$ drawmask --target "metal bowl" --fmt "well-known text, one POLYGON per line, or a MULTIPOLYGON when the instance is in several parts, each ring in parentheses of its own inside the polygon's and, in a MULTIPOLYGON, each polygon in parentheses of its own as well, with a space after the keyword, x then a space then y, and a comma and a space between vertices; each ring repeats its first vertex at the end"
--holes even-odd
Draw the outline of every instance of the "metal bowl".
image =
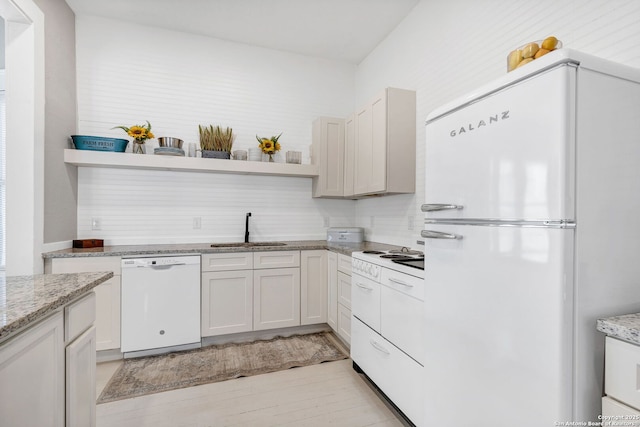
POLYGON ((180 148, 181 150, 184 141, 178 138, 170 137, 159 137, 157 138, 160 147, 165 147, 180 148))

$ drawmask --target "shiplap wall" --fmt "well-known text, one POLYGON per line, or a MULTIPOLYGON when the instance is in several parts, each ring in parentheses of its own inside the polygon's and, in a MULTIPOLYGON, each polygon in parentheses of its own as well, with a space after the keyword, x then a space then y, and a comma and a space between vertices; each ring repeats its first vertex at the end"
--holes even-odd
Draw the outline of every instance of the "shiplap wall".
MULTIPOLYGON (((303 163, 308 163, 312 120, 321 115, 346 116, 353 109, 355 65, 292 54, 161 29, 80 15, 77 19, 78 134, 125 137, 123 130, 111 130, 115 126, 151 122, 155 135, 179 137, 187 142, 198 142, 198 124, 230 126, 237 135, 234 150, 258 146, 254 135, 271 136, 283 132, 281 139, 282 150, 277 157, 282 161, 287 150, 303 151, 303 163)), ((355 202, 311 199, 311 178, 296 178, 87 168, 81 167, 79 171, 78 206, 78 238, 103 238, 110 244, 160 243, 214 241, 239 241, 243 239, 245 212, 251 212, 251 240, 326 238, 326 226, 353 226, 355 202), (201 218, 201 229, 193 229, 193 218, 201 218), (92 219, 99 219, 100 230, 92 230, 92 219)), ((151 140, 149 150, 158 144, 151 140)))
POLYGON ((78 237, 101 237, 113 244, 125 243, 241 240, 245 212, 253 212, 252 223, 254 240, 289 238, 324 238, 326 217, 332 226, 365 226, 367 239, 415 247, 423 220, 419 208, 424 199, 424 119, 431 110, 506 73, 507 52, 527 42, 555 34, 565 46, 640 68, 640 1, 636 0, 422 0, 405 20, 358 66, 295 55, 179 33, 82 16, 77 18, 77 37, 79 133, 123 136, 109 127, 151 120, 157 136, 177 136, 189 141, 197 141, 197 123, 231 125, 238 133, 237 148, 252 147, 254 134, 269 135, 283 131, 283 148, 301 150, 307 163, 312 120, 319 115, 346 116, 382 88, 390 86, 417 90, 417 190, 415 195, 397 195, 356 201, 324 200, 312 199, 310 179, 80 168, 78 196, 78 237), (102 230, 91 230, 91 218, 100 218, 102 230), (202 230, 193 230, 193 217, 202 217, 202 230))
POLYGON ((368 239, 416 247, 423 216, 419 208, 424 201, 424 121, 429 113, 437 107, 481 86, 506 73, 506 56, 514 47, 555 34, 567 47, 640 68, 640 1, 632 0, 422 0, 410 14, 358 67, 356 74, 356 105, 360 105, 375 94, 381 87, 390 86, 417 90, 417 178, 416 194, 411 196, 391 196, 358 201, 356 207, 356 225, 365 227, 368 239))

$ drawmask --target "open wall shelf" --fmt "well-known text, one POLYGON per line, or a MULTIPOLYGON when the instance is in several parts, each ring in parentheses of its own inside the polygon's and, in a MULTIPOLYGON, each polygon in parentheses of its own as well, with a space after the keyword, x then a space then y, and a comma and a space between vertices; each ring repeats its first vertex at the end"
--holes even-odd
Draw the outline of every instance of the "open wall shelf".
POLYGON ((173 156, 94 151, 70 149, 65 149, 64 156, 65 163, 85 167, 95 167, 118 168, 149 170, 167 170, 193 172, 244 174, 266 175, 300 177, 314 177, 318 175, 318 169, 316 165, 308 164, 295 164, 262 162, 173 156))

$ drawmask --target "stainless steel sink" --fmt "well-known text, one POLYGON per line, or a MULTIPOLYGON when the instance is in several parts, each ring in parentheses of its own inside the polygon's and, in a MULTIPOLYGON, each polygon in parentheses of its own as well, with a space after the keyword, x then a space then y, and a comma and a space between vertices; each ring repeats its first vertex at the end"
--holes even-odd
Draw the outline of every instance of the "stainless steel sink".
POLYGON ((231 247, 229 248, 238 247, 248 247, 246 248, 255 247, 278 246, 285 246, 287 243, 277 242, 247 242, 249 243, 242 242, 237 243, 221 243, 211 244, 211 247, 216 248, 220 248, 231 247))

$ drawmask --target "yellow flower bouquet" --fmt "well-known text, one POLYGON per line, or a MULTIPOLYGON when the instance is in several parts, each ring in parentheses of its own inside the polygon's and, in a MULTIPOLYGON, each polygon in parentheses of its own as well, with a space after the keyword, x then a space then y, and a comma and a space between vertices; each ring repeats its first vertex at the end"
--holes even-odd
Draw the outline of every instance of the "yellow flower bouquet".
POLYGON ((263 153, 269 155, 269 161, 273 163, 273 156, 276 152, 280 150, 280 145, 278 141, 282 133, 277 136, 273 136, 270 138, 261 138, 256 135, 256 138, 259 143, 259 147, 263 153))
POLYGON ((116 129, 116 128, 124 130, 128 135, 134 139, 134 144, 132 149, 133 153, 138 153, 143 154, 144 152, 142 145, 144 144, 147 139, 151 139, 155 137, 151 130, 151 125, 148 120, 145 125, 134 125, 130 127, 122 126, 117 126, 111 129, 116 129))

